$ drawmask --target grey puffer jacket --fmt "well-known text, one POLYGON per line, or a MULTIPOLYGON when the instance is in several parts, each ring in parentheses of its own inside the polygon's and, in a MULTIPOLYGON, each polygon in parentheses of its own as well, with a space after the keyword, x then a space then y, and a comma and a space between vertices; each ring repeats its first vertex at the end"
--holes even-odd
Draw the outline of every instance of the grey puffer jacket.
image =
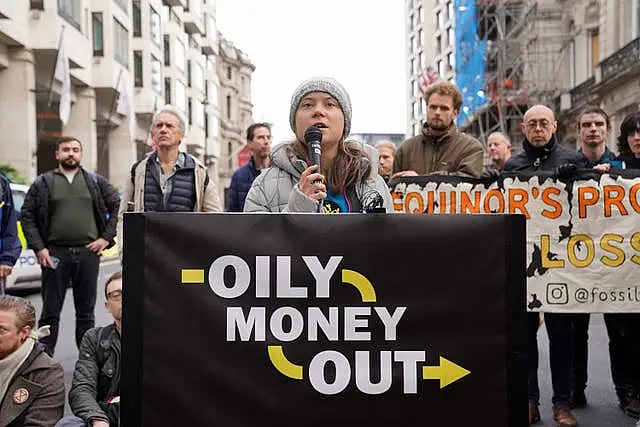
MULTIPOLYGON (((305 160, 298 158, 289 158, 287 144, 281 144, 274 149, 271 154, 271 166, 255 179, 245 201, 244 212, 308 212, 312 213, 317 211, 318 202, 301 192, 298 185, 301 174, 308 166, 305 160)), ((392 212, 392 201, 390 192, 382 177, 377 174, 376 162, 374 162, 369 175, 366 180, 356 185, 355 192, 361 205, 365 196, 371 191, 376 191, 383 196, 384 206, 387 212, 392 212)), ((365 145, 365 150, 369 156, 363 160, 363 167, 367 167, 373 158, 377 161, 378 156, 376 148, 365 145)))

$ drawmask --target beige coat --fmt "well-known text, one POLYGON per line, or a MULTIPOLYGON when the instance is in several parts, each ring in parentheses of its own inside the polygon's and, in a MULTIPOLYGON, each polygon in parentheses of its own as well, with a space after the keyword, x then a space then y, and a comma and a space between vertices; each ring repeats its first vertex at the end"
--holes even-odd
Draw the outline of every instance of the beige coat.
MULTIPOLYGON (((124 212, 144 212, 144 186, 147 162, 150 159, 148 154, 136 167, 134 175, 134 185, 129 178, 125 184, 118 214, 117 235, 120 257, 122 257, 123 227, 124 212)), ((192 159, 196 162, 195 171, 195 178, 196 200, 194 212, 220 212, 223 211, 214 180, 211 176, 205 189, 204 184, 207 174, 206 167, 195 158, 192 159)))

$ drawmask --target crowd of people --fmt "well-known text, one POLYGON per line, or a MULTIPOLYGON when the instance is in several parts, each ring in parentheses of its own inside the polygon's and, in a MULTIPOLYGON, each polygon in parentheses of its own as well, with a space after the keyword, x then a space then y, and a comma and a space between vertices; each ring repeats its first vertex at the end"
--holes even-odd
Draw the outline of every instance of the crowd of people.
MULTIPOLYGON (((36 327, 36 311, 28 299, 0 295, 0 426, 117 426, 119 414, 123 280, 119 272, 109 278, 104 286, 105 307, 113 318, 113 324, 96 327, 94 313, 97 295, 100 254, 118 241, 123 248, 123 219, 126 212, 223 212, 215 181, 197 158, 178 149, 185 135, 186 120, 180 109, 167 105, 154 114, 150 133, 155 150, 132 166, 121 196, 107 179, 82 167, 83 143, 72 136, 59 139, 55 152, 58 168, 38 176, 29 189, 21 211, 22 226, 29 246, 34 250, 42 270, 42 309, 36 327), (54 359, 64 298, 70 283, 76 312, 75 339, 79 353, 68 398, 73 415, 63 418, 65 393, 63 369, 54 359)), ((347 90, 333 78, 317 77, 301 82, 291 97, 289 121, 295 138, 273 148, 270 123, 253 123, 246 131, 247 144, 252 154, 247 164, 234 171, 225 208, 230 212, 297 212, 342 213, 361 212, 375 200, 383 211, 392 212, 390 182, 406 176, 449 175, 494 180, 509 171, 552 172, 563 179, 586 167, 605 174, 612 168, 640 169, 640 112, 628 115, 620 125, 616 156, 605 144, 612 127, 607 113, 597 107, 589 107, 580 114, 577 126, 580 145, 579 151, 561 145, 556 136, 558 126, 553 110, 541 104, 530 107, 519 126, 524 136, 521 152, 512 155, 510 138, 502 132, 491 133, 484 143, 458 129, 455 124, 462 105, 462 95, 454 83, 436 82, 425 90, 427 112, 421 133, 397 146, 385 140, 372 147, 349 139, 353 107, 347 90), (312 126, 321 133, 319 160, 310 155, 306 133, 312 126), (485 167, 485 155, 491 164, 485 167)), ((543 317, 550 344, 550 362, 553 391, 552 414, 558 427, 577 426, 571 409, 586 406, 589 314, 548 313, 543 317)), ((621 409, 632 418, 640 417, 640 314, 606 314, 612 379, 621 409)), ((0 175, 0 281, 10 274, 20 253, 15 212, 8 181, 0 175)), ((539 313, 529 313, 525 332, 530 425, 540 420, 538 378, 538 330, 541 324, 539 313)))

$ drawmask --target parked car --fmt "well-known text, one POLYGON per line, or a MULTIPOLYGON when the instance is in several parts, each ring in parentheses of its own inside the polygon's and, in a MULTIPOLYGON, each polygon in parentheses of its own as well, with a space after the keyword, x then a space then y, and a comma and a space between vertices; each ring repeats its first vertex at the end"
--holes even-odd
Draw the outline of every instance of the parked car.
POLYGON ((23 249, 19 258, 14 267, 11 275, 9 275, 6 281, 6 289, 10 291, 11 289, 36 287, 41 287, 41 269, 37 261, 37 258, 33 250, 27 248, 26 241, 22 229, 20 221, 20 212, 29 186, 12 183, 9 184, 13 195, 14 205, 18 213, 18 232, 23 249))

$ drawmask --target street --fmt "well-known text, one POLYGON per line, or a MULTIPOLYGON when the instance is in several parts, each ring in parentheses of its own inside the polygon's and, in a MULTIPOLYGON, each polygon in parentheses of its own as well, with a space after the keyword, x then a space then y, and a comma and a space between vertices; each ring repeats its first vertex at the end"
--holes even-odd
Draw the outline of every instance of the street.
MULTIPOLYGON (((590 337, 589 382, 586 393, 589 404, 588 408, 575 410, 574 413, 581 427, 634 427, 636 421, 626 416, 617 408, 617 402, 611 381, 607 344, 608 340, 602 314, 596 314, 591 316, 590 337)), ((73 370, 77 355, 77 351, 74 341, 74 315, 72 295, 68 291, 61 319, 59 340, 56 350, 56 358, 62 365, 65 371, 65 378, 67 390, 69 389, 73 370)), ((540 348, 540 368, 539 375, 541 394, 541 403, 540 410, 542 418, 542 422, 535 425, 544 426, 554 426, 551 414, 551 389, 548 353, 548 342, 544 325, 540 330, 539 336, 540 348)), ((119 262, 108 262, 101 265, 98 287, 98 298, 96 306, 96 325, 103 325, 110 322, 110 317, 104 307, 104 297, 103 288, 106 278, 120 268, 119 262)), ((28 297, 33 303, 39 314, 41 307, 41 299, 38 293, 30 293, 28 297)), ((66 412, 70 414, 67 402, 66 412)))

